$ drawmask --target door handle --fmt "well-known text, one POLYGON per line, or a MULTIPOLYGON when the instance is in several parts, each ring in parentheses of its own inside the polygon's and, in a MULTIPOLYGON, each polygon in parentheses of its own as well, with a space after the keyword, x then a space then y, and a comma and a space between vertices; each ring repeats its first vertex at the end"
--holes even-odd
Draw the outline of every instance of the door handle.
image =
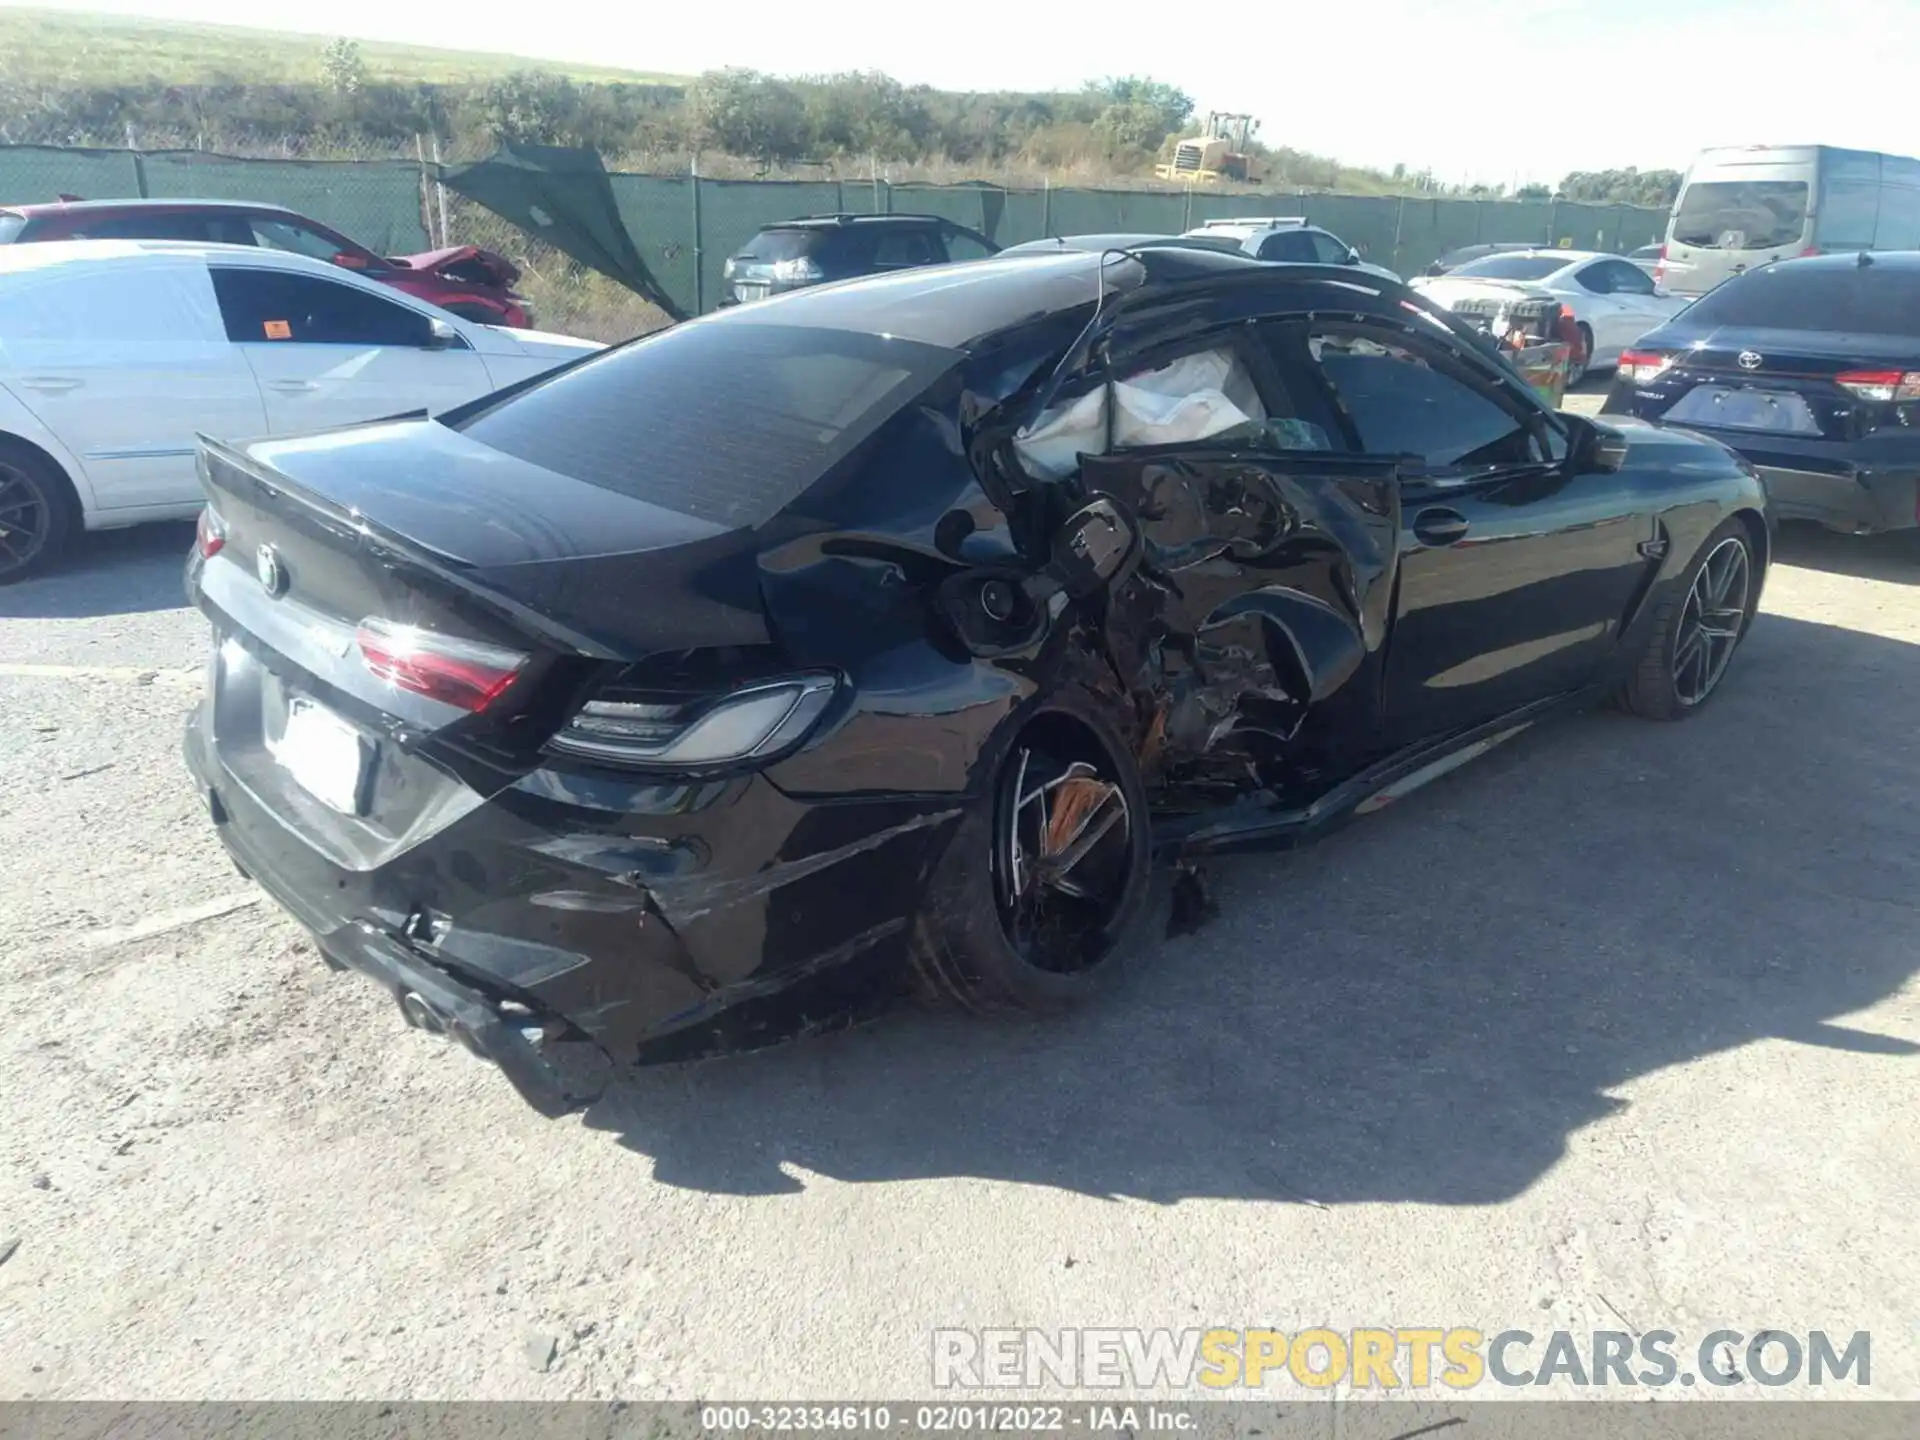
POLYGON ((54 392, 61 392, 79 388, 84 382, 77 377, 57 376, 24 376, 20 382, 23 387, 41 391, 54 392))
POLYGON ((320 388, 315 382, 303 380, 275 380, 267 383, 267 388, 283 393, 295 394, 312 392, 320 388))
POLYGON ((1424 544, 1439 547, 1455 544, 1467 535, 1469 528, 1468 520, 1457 511, 1443 508, 1432 508, 1421 511, 1416 517, 1413 526, 1413 534, 1424 544))

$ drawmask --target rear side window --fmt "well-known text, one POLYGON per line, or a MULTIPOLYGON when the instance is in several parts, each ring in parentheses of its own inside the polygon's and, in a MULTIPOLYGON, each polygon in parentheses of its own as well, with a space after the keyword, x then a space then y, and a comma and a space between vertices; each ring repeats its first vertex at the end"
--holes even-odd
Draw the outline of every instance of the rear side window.
POLYGON ((1335 237, 1325 232, 1312 232, 1310 237, 1315 253, 1316 259, 1325 264, 1343 264, 1347 262, 1349 251, 1348 247, 1335 237))
POLYGON ((426 347, 432 339, 431 321, 424 314, 347 284, 275 270, 215 267, 212 274, 228 338, 237 343, 304 343, 372 346, 426 347))
POLYGON ((1526 425, 1511 411, 1474 386, 1432 364, 1423 352, 1366 331, 1341 327, 1313 332, 1308 347, 1356 430, 1363 452, 1378 456, 1415 455, 1434 468, 1467 468, 1523 463, 1541 458, 1526 425))
POLYGON ((1772 266, 1730 279, 1688 307, 1682 317, 1687 325, 1770 328, 1920 337, 1920 272, 1882 265, 1838 266, 1816 262, 1810 269, 1794 264, 1772 266))
POLYGON ((1317 263, 1318 257, 1312 236, 1302 231, 1282 231, 1270 235, 1261 242, 1257 256, 1259 260, 1305 263, 1317 263))
POLYGON ((984 258, 995 253, 994 247, 983 239, 971 232, 963 230, 955 230, 944 233, 945 249, 951 261, 969 261, 984 258))
POLYGON ((1650 277, 1634 265, 1618 260, 1604 260, 1593 263, 1576 273, 1582 287, 1595 294, 1654 294, 1655 287, 1650 277))
POLYGON ((933 237, 926 230, 886 227, 881 230, 875 241, 872 263, 885 267, 910 267, 932 264, 944 258, 937 253, 933 237))
POLYGON ((96 346, 105 341, 174 347, 219 344, 221 331, 211 290, 198 266, 112 265, 83 270, 67 267, 41 274, 20 275, 0 295, 0 355, 10 346, 32 342, 96 346))
POLYGON ((1672 223, 1672 240, 1688 246, 1733 250, 1778 248, 1796 243, 1804 232, 1808 203, 1808 185, 1803 181, 1763 180, 1701 181, 1686 186, 1672 223))
POLYGON ((554 378, 452 422, 474 440, 549 470, 686 515, 731 527, 759 525, 787 506, 960 358, 956 352, 908 341, 809 327, 738 323, 730 320, 687 323, 568 369, 554 378))
POLYGON ((204 216, 187 213, 154 213, 111 217, 84 223, 74 228, 71 233, 74 239, 140 239, 182 241, 204 243, 210 240, 208 222, 204 216))
POLYGON ((341 250, 340 244, 308 227, 281 219, 254 218, 248 221, 253 241, 262 247, 303 255, 332 263, 341 250))
POLYGON ((1542 279, 1566 267, 1571 261, 1557 256, 1516 256, 1495 254, 1471 261, 1458 267, 1453 273, 1458 276, 1521 281, 1530 281, 1542 279))
POLYGON ((737 254, 742 258, 765 262, 807 258, 816 252, 821 237, 819 232, 795 229, 781 230, 764 230, 752 238, 737 254))

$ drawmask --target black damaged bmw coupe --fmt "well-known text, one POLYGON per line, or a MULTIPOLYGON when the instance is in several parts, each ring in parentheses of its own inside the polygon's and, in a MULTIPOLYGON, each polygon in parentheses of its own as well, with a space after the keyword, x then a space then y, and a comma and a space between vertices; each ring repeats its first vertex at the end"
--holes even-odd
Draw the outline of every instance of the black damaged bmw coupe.
POLYGON ((546 1114, 584 1102, 566 1054, 596 1048, 616 1063, 688 1058, 825 1027, 916 991, 974 1008, 1059 1009, 1099 988, 1139 925, 1152 859, 1292 843, 1394 799, 1559 707, 1607 697, 1651 718, 1681 718, 1713 696, 1756 610, 1771 548, 1763 491, 1749 465, 1714 442, 1633 422, 1604 426, 1548 409, 1483 341, 1400 285, 1339 267, 1279 266, 1187 246, 980 261, 807 290, 680 325, 454 411, 236 447, 203 441, 204 518, 187 581, 216 638, 205 697, 189 724, 185 754, 234 860, 314 933, 324 957, 389 985, 407 1018, 489 1057, 546 1114))

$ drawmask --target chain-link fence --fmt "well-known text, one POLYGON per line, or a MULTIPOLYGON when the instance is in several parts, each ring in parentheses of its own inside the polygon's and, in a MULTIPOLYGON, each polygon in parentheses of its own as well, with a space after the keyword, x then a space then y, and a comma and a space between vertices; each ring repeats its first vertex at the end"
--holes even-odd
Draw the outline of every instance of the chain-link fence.
MULTIPOLYGON (((1214 218, 1279 214, 1300 216, 1341 236, 1370 260, 1411 276, 1451 249, 1482 242, 1515 242, 1626 252, 1664 234, 1666 211, 1621 205, 1212 189, 1005 188, 984 184, 928 185, 869 180, 742 180, 617 173, 610 178, 620 218, 666 297, 685 314, 702 313, 720 303, 723 263, 763 225, 801 215, 843 213, 935 213, 981 232, 1002 246, 1053 235, 1129 232, 1174 234, 1214 218)), ((457 243, 498 250, 519 265, 540 325, 611 341, 661 325, 667 316, 620 285, 581 266, 539 238, 442 186, 430 143, 416 140, 413 155, 358 159, 245 158, 193 149, 124 149, 0 144, 0 203, 42 203, 59 198, 175 197, 255 200, 284 205, 339 229, 382 253, 403 254, 457 243)))

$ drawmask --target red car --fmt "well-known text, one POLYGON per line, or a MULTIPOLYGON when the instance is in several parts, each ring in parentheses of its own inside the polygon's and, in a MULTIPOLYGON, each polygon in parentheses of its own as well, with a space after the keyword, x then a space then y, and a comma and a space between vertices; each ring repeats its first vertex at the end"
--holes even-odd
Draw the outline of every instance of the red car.
POLYGON ((87 239, 152 239, 261 246, 310 256, 355 270, 474 322, 531 329, 530 304, 510 289, 521 273, 510 261, 493 252, 466 245, 402 257, 383 257, 318 222, 277 206, 236 201, 202 200, 84 200, 67 198, 57 203, 0 207, 0 243, 87 239))

